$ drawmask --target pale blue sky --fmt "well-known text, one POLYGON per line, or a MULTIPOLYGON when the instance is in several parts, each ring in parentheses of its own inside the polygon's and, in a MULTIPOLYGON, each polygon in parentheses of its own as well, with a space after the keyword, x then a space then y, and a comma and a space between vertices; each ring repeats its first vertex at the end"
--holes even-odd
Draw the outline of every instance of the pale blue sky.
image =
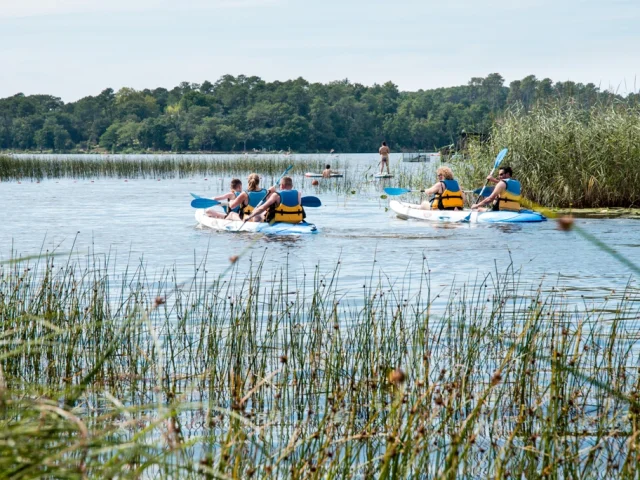
POLYGON ((556 81, 588 82, 625 94, 640 89, 640 48, 640 0, 627 0, 524 0, 517 3, 509 0, 390 1, 370 0, 328 0, 317 2, 297 0, 73 0, 0 0, 0 98, 22 92, 26 94, 47 93, 71 102, 87 95, 97 95, 105 88, 172 88, 182 81, 201 83, 205 80, 215 81, 224 74, 256 75, 268 81, 302 77, 310 81, 326 82, 345 78, 367 85, 392 81, 405 91, 466 84, 470 78, 498 72, 509 82, 531 74, 556 81))

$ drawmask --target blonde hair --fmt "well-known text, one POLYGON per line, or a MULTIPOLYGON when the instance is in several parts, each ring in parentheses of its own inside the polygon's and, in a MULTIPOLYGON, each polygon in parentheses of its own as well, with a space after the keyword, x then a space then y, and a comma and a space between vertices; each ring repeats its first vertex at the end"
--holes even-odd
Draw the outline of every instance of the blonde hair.
POLYGON ((253 173, 248 176, 248 190, 251 191, 257 191, 259 190, 260 178, 257 173, 253 173))
POLYGON ((287 187, 293 187, 293 182, 291 177, 286 176, 282 178, 282 180, 283 184, 287 187))
POLYGON ((452 172, 451 168, 445 166, 441 166, 443 167, 438 168, 436 174, 438 175, 442 174, 446 180, 453 180, 454 178, 453 172, 452 172))

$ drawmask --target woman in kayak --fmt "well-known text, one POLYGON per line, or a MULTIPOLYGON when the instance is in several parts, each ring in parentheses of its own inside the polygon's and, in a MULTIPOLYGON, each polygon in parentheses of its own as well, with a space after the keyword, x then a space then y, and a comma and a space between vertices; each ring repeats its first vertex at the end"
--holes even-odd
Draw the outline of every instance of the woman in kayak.
POLYGON ((260 179, 257 173, 251 173, 248 178, 248 188, 246 191, 242 191, 235 199, 230 202, 228 208, 232 210, 226 215, 220 214, 220 212, 216 212, 215 218, 224 218, 228 220, 241 220, 246 216, 251 214, 256 206, 262 201, 263 201, 268 193, 266 189, 260 187, 260 179))
POLYGON ((434 195, 428 202, 424 202, 422 206, 424 209, 441 210, 462 210, 464 207, 464 194, 458 183, 454 178, 452 170, 448 167, 443 166, 437 169, 437 174, 438 182, 428 189, 424 191, 427 195, 434 195))
MULTIPOLYGON (((223 201, 225 200, 231 203, 242 194, 242 184, 241 180, 237 178, 233 178, 231 181, 231 191, 225 194, 214 197, 213 196, 213 200, 219 201, 223 201)), ((228 213, 230 212, 238 214, 239 210, 239 206, 229 210, 229 207, 225 207, 225 213, 220 212, 212 208, 205 211, 206 215, 213 218, 227 218, 228 213)))
POLYGON ((519 212, 521 207, 520 202, 521 186, 519 181, 512 178, 512 169, 507 166, 499 168, 498 179, 491 176, 487 177, 488 182, 497 183, 491 195, 483 200, 470 207, 479 211, 485 211, 488 209, 482 207, 485 205, 492 204, 491 211, 508 211, 519 212))
POLYGON ((253 211, 254 218, 259 218, 263 221, 272 222, 270 221, 296 224, 302 222, 306 216, 303 208, 301 204, 302 193, 293 188, 292 178, 285 176, 280 180, 280 192, 276 192, 274 187, 269 188, 269 196, 266 202, 253 211))

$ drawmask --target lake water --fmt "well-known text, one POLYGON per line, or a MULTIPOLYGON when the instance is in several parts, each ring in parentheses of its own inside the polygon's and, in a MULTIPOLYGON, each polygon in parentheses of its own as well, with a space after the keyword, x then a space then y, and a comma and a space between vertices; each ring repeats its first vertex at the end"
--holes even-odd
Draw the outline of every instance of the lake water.
MULTIPOLYGON (((357 297, 364 283, 369 284, 371 275, 385 274, 391 284, 402 284, 422 272, 424 257, 431 272, 432 287, 438 292, 467 283, 489 273, 504 272, 512 265, 519 273, 519 282, 534 287, 542 281, 546 288, 556 287, 567 292, 568 298, 601 297, 611 290, 621 290, 630 280, 632 272, 576 233, 559 231, 554 220, 539 224, 501 225, 435 225, 424 222, 399 220, 388 208, 388 199, 381 199, 383 186, 400 186, 398 177, 380 182, 370 178, 377 161, 377 155, 352 155, 329 159, 337 167, 348 169, 346 179, 320 180, 320 187, 311 187, 311 180, 296 174, 293 181, 307 194, 319 196, 323 207, 307 210, 308 220, 318 226, 321 234, 296 237, 271 237, 210 231, 196 227, 190 192, 209 197, 226 192, 231 176, 154 179, 96 178, 92 180, 57 179, 0 183, 3 208, 0 214, 0 260, 8 260, 12 254, 33 255, 42 251, 75 252, 82 256, 90 252, 108 255, 115 270, 144 263, 150 277, 174 265, 180 280, 191 278, 195 266, 202 262, 214 276, 228 268, 230 257, 244 252, 238 267, 242 271, 248 267, 248 257, 265 258, 265 270, 272 271, 288 263, 293 273, 312 273, 318 264, 322 272, 329 272, 341 261, 340 288, 345 295, 357 297)), ((585 219, 577 221, 582 227, 635 263, 640 263, 640 231, 637 219, 585 219)), ((401 163, 396 155, 392 160, 392 169, 425 169, 424 165, 401 163)), ((427 178, 424 185, 431 185, 435 179, 427 178)), ((318 165, 326 160, 320 156, 318 165)))

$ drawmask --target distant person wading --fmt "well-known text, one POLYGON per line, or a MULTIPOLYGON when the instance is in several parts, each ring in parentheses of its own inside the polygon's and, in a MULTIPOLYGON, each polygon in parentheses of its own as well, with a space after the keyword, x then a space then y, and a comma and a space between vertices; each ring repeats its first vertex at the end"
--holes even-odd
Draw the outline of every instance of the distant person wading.
POLYGON ((390 174, 389 167, 389 158, 390 150, 385 141, 383 140, 382 145, 379 149, 380 159, 380 174, 382 174, 386 164, 387 174, 390 174))

